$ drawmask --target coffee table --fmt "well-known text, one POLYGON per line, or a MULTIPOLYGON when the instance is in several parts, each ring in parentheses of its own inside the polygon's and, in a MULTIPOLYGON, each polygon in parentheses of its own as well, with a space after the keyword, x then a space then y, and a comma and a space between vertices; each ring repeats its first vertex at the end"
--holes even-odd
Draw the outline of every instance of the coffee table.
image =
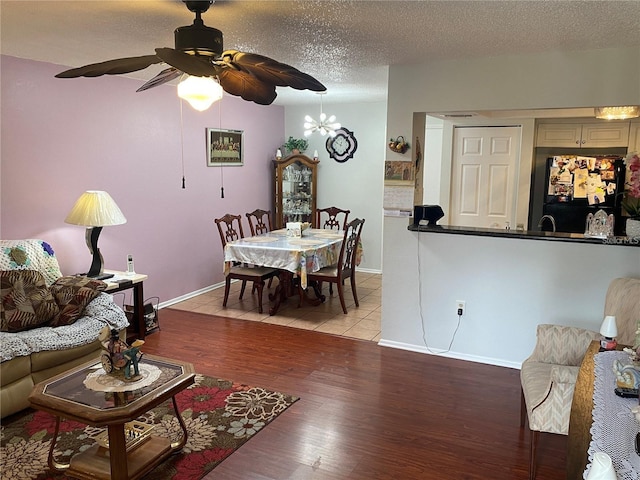
POLYGON ((194 383, 195 372, 192 364, 145 354, 139 362, 141 370, 154 371, 153 379, 149 385, 129 390, 127 386, 121 386, 118 391, 100 391, 95 389, 98 382, 89 380, 102 378, 100 374, 101 364, 97 360, 81 365, 36 385, 28 399, 34 408, 51 413, 56 417, 56 426, 49 453, 49 465, 52 470, 64 473, 68 476, 87 480, 102 479, 130 480, 141 478, 172 454, 182 449, 187 439, 186 427, 177 407, 175 395, 194 383), (98 427, 108 427, 108 446, 97 444, 73 456, 68 464, 57 463, 54 457, 54 451, 61 417, 98 427), (132 446, 130 429, 125 425, 169 399, 173 402, 173 406, 183 434, 180 440, 173 443, 167 438, 146 434, 136 446, 132 446), (88 388, 85 384, 93 386, 88 388))

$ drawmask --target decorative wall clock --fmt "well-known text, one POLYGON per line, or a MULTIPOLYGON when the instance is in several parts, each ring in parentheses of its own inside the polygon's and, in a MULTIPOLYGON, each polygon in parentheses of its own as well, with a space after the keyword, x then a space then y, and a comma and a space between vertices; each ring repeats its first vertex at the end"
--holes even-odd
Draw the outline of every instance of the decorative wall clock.
POLYGON ((327 139, 326 144, 326 148, 331 158, 338 162, 342 163, 352 158, 357 148, 357 141, 353 133, 345 127, 340 128, 335 130, 336 135, 327 139))

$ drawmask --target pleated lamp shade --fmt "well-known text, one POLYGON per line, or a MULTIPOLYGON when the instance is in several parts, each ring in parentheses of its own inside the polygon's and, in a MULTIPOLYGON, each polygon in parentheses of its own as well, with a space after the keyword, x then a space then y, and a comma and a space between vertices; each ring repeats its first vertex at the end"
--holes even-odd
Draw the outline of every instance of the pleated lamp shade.
POLYGON ((66 217, 65 222, 70 224, 91 227, 118 225, 126 223, 127 220, 111 196, 106 191, 99 191, 91 190, 83 193, 77 201, 70 212, 66 217))

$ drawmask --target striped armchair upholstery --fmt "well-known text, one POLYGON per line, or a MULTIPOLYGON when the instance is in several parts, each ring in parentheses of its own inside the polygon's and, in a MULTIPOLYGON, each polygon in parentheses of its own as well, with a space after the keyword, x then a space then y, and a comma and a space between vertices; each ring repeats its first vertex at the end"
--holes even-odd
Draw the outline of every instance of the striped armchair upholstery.
POLYGON ((522 400, 521 405, 521 426, 524 426, 526 416, 531 431, 530 454, 530 479, 535 478, 535 457, 539 432, 545 432, 566 435, 568 431, 570 413, 575 385, 582 360, 587 349, 592 341, 599 339, 599 333, 581 328, 556 325, 542 324, 537 326, 537 342, 533 352, 522 364, 521 371, 522 400))

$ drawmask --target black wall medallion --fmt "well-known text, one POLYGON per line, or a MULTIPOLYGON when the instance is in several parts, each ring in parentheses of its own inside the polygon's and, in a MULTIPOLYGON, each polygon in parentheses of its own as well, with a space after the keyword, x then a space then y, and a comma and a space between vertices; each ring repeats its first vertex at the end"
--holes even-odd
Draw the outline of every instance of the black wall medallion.
POLYGON ((336 130, 336 135, 327 139, 326 144, 326 149, 328 152, 330 157, 336 161, 342 163, 352 158, 357 148, 357 141, 353 133, 345 127, 342 127, 336 130))

